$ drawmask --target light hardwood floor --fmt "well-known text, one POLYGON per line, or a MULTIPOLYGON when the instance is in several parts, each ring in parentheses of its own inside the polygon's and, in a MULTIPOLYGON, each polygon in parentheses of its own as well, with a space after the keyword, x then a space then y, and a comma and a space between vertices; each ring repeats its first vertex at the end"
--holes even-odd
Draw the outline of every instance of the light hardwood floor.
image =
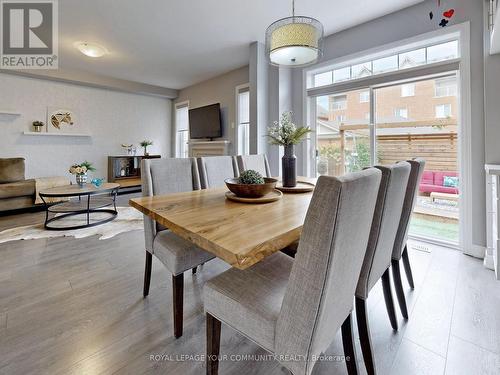
MULTIPOLYGON (((202 359, 181 357, 205 353, 205 325, 202 300, 202 283, 229 267, 220 260, 211 261, 202 267, 196 275, 186 274, 185 281, 184 336, 177 340, 173 337, 170 274, 154 259, 151 289, 148 298, 142 299, 144 256, 142 231, 136 231, 120 235, 110 240, 100 241, 93 237, 82 239, 60 238, 23 241, 0 244, 0 374, 204 374, 204 363, 202 359)), ((494 280, 493 273, 483 268, 481 261, 444 248, 432 247, 430 253, 412 250, 410 254, 416 286, 413 292, 406 288, 410 319, 405 323, 398 311, 400 330, 392 332, 386 312, 381 287, 377 284, 369 299, 369 316, 377 366, 380 374, 418 374, 479 375, 500 373, 500 283, 494 280)), ((288 374, 276 361, 223 361, 220 366, 220 374, 288 374)), ((232 355, 267 354, 263 350, 223 324, 221 354, 232 355)), ((40 221, 44 216, 39 213, 0 218, 0 229, 40 221)), ((344 363, 324 361, 317 363, 314 374, 346 374, 344 363)), ((335 337, 327 354, 343 355, 339 333, 331 333, 335 337)), ((358 345, 358 361, 364 374, 361 353, 358 345)), ((122 205, 127 199, 121 196, 122 205)))

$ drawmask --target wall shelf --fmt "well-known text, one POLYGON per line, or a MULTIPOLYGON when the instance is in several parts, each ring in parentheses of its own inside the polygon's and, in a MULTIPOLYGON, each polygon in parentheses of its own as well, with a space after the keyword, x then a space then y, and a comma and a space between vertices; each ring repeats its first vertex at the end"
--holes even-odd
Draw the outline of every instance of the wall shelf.
POLYGON ((21 134, 32 136, 55 136, 78 137, 91 137, 91 134, 73 133, 57 133, 39 132, 25 131, 21 134))
POLYGON ((11 111, 3 110, 0 109, 0 116, 3 115, 15 116, 19 116, 22 114, 20 113, 11 111))

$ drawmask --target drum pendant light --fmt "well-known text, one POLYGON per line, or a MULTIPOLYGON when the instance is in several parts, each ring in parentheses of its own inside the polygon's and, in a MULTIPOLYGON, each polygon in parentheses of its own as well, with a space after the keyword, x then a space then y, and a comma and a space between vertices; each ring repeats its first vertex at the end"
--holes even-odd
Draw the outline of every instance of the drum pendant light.
POLYGON ((292 0, 292 17, 283 18, 271 24, 266 31, 266 49, 270 64, 277 66, 300 67, 316 63, 322 55, 323 27, 319 21, 313 18, 304 16, 295 16, 295 7, 294 0, 292 0))

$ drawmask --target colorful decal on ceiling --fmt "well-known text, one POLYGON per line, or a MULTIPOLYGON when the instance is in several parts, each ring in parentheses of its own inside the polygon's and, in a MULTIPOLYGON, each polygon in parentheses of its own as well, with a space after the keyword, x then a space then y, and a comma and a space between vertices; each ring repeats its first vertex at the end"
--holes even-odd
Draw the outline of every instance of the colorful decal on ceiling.
MULTIPOLYGON (((442 17, 438 17, 440 18, 438 25, 442 27, 446 27, 454 15, 455 11, 453 8, 442 10, 441 7, 441 1, 437 0, 437 14, 441 14, 442 11, 442 17)), ((430 11, 429 14, 429 19, 432 21, 434 18, 434 11, 430 11)))

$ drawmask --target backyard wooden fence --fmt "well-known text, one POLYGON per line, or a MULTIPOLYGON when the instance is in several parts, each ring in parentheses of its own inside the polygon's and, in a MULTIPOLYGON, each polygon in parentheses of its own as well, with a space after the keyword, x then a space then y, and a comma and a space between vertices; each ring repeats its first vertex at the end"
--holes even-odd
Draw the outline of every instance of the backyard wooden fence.
POLYGON ((449 134, 431 134, 409 135, 385 135, 377 137, 377 151, 380 164, 391 164, 401 160, 411 159, 417 156, 426 159, 426 170, 437 171, 458 171, 457 156, 457 133, 451 133, 449 134))
MULTIPOLYGON (((426 159, 426 170, 437 171, 458 171, 457 151, 458 143, 455 118, 431 121, 419 121, 396 123, 378 124, 377 129, 408 128, 408 134, 397 134, 377 135, 377 155, 379 164, 391 164, 401 160, 407 160, 418 156, 426 159), (411 134, 411 128, 437 127, 447 128, 448 132, 432 132, 420 134, 411 134)), ((355 142, 368 142, 368 124, 348 125, 341 124, 337 135, 326 138, 319 139, 319 147, 329 145, 339 149, 339 154, 337 158, 325 158, 319 161, 324 163, 321 169, 331 175, 339 175, 345 173, 346 153, 353 150, 355 142)))

